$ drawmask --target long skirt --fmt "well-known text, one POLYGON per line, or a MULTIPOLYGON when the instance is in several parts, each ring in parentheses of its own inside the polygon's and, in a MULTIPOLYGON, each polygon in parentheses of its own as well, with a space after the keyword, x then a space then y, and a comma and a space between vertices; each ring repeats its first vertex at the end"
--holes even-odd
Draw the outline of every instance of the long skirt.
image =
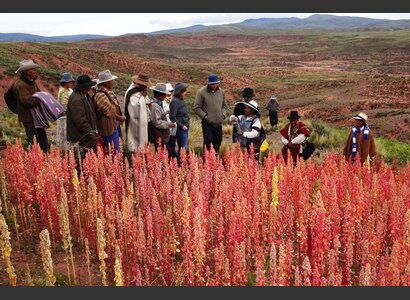
POLYGON ((64 117, 60 117, 57 121, 57 125, 55 141, 57 147, 59 147, 64 151, 70 149, 70 144, 67 140, 67 116, 62 116, 64 117))

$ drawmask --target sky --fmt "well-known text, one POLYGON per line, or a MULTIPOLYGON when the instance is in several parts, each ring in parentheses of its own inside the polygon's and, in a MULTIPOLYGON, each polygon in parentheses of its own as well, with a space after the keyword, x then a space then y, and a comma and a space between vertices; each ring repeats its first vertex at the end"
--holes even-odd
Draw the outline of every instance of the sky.
MULTIPOLYGON (((128 33, 145 33, 162 30, 186 27, 199 24, 206 25, 216 25, 240 22, 246 19, 269 18, 284 18, 291 17, 306 18, 314 13, 201 13, 157 13, 153 14, 147 13, 109 13, 96 13, 92 14, 86 13, 55 13, 51 14, 33 13, 0 13, 0 33, 26 33, 45 36, 54 36, 84 34, 98 34, 112 36, 116 36, 128 33)), ((389 19, 393 20, 404 19, 410 19, 410 13, 329 13, 334 15, 364 17, 380 19, 389 19)))

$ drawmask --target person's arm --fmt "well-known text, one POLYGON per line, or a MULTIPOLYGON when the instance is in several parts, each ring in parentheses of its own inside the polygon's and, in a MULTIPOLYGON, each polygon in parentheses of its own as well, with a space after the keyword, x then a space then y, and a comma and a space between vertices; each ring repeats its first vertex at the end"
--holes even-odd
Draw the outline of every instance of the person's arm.
POLYGON ((292 139, 291 142, 291 143, 295 145, 298 144, 302 144, 306 139, 306 135, 304 134, 299 134, 299 135, 292 139))
POLYGON ((266 107, 266 109, 270 112, 272 109, 272 102, 270 99, 266 107))
POLYGON ((177 100, 175 100, 170 103, 170 112, 169 117, 171 121, 172 122, 177 124, 177 127, 182 129, 184 125, 176 118, 176 115, 178 111, 179 106, 178 108, 177 100))
POLYGON ((94 97, 96 106, 99 112, 103 115, 107 117, 116 117, 117 114, 115 105, 112 104, 107 96, 102 92, 97 92, 94 97))
POLYGON ((255 120, 252 126, 252 130, 251 131, 247 131, 243 132, 243 137, 248 138, 255 138, 260 135, 261 128, 261 124, 259 119, 255 120))
POLYGON ((283 146, 287 146, 288 142, 289 143, 287 139, 285 137, 281 136, 281 142, 285 145, 283 146))
POLYGON ((204 101, 203 96, 200 92, 200 90, 199 90, 196 95, 194 107, 193 108, 195 113, 199 116, 201 120, 205 118, 207 114, 203 109, 203 107, 204 101))
POLYGON ((159 106, 155 103, 154 103, 152 104, 151 105, 151 119, 153 126, 159 129, 166 129, 170 128, 170 122, 162 119, 162 113, 159 106))
POLYGON ((287 146, 289 142, 287 136, 288 136, 287 132, 288 130, 288 126, 290 125, 288 125, 286 126, 280 130, 281 140, 281 142, 285 145, 283 146, 287 146))
POLYGON ((352 139, 352 131, 350 131, 350 133, 345 143, 344 150, 343 149, 343 154, 347 160, 351 154, 349 150, 350 150, 349 144, 350 146, 350 142, 352 139))
POLYGON ((223 115, 223 119, 227 118, 226 117, 226 104, 225 95, 222 91, 223 100, 222 111, 223 115))
MULTIPOLYGON (((13 91, 18 99, 19 99, 20 104, 26 108, 31 108, 35 107, 39 105, 39 101, 34 97, 32 97, 32 94, 30 90, 24 86, 18 85, 19 86, 14 85, 13 91)), ((36 90, 38 90, 37 87, 36 90)))
POLYGON ((369 153, 370 159, 371 161, 375 160, 377 154, 375 140, 372 133, 370 132, 369 136, 370 140, 369 143, 370 141, 370 146, 369 153))
POLYGON ((86 111, 84 105, 83 100, 79 98, 73 98, 69 107, 68 108, 70 111, 70 115, 72 118, 73 122, 81 134, 82 135, 86 134, 90 132, 94 132, 96 133, 94 129, 91 126, 91 125, 86 116, 86 111))

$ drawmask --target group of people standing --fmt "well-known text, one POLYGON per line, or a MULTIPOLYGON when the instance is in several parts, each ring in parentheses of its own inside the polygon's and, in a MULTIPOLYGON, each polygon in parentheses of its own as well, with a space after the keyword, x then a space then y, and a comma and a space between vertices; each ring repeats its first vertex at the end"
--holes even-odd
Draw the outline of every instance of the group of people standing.
MULTIPOLYGON (((125 93, 124 113, 121 109, 119 101, 113 90, 117 77, 108 70, 99 72, 97 79, 93 79, 88 75, 84 74, 75 79, 70 72, 62 73, 57 99, 66 110, 66 115, 57 120, 56 145, 66 150, 73 143, 83 154, 90 149, 95 150, 100 145, 107 151, 116 153, 121 150, 122 142, 121 124, 125 123, 125 146, 131 152, 135 152, 151 143, 157 148, 163 145, 168 150, 169 156, 179 158, 179 153, 182 148, 187 150, 190 124, 189 110, 185 100, 188 90, 187 84, 178 81, 173 88, 170 83, 152 84, 147 74, 143 73, 132 76, 132 81, 125 93), (153 92, 153 100, 147 95, 148 88, 153 92)), ((201 120, 204 148, 210 151, 211 145, 218 154, 222 141, 222 125, 226 117, 226 102, 224 93, 220 86, 220 80, 216 74, 209 74, 207 84, 197 91, 193 110, 201 120)), ((29 145, 33 144, 34 135, 44 153, 48 148, 48 141, 45 129, 35 127, 29 110, 40 104, 32 95, 39 90, 36 82, 39 65, 30 60, 22 60, 16 72, 20 75, 13 87, 13 92, 17 99, 18 120, 24 125, 29 145)), ((260 113, 253 88, 246 87, 242 92, 242 101, 236 103, 234 111, 229 120, 233 125, 233 142, 237 142, 249 151, 252 144, 257 155, 265 134, 260 117, 260 113)), ((374 160, 376 153, 374 138, 367 123, 368 116, 360 112, 354 119, 354 123, 343 152, 347 160, 355 161, 359 159, 363 163, 369 157, 374 160)), ((282 154, 286 160, 290 154, 295 165, 302 154, 311 131, 300 120, 301 116, 295 111, 290 111, 289 122, 280 132, 283 145, 282 154)), ((279 104, 274 94, 268 102, 267 109, 272 130, 277 130, 279 104)))

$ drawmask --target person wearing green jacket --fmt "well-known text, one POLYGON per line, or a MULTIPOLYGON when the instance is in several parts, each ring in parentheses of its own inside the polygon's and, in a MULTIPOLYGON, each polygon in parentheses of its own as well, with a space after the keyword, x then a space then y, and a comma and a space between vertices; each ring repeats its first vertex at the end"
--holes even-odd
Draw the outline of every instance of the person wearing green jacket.
POLYGON ((222 125, 223 121, 226 117, 226 107, 225 96, 223 90, 219 88, 220 80, 216 74, 209 74, 207 85, 201 88, 197 92, 194 107, 194 112, 199 116, 202 121, 203 139, 204 147, 209 151, 212 143, 214 149, 218 154, 222 139, 222 125))

